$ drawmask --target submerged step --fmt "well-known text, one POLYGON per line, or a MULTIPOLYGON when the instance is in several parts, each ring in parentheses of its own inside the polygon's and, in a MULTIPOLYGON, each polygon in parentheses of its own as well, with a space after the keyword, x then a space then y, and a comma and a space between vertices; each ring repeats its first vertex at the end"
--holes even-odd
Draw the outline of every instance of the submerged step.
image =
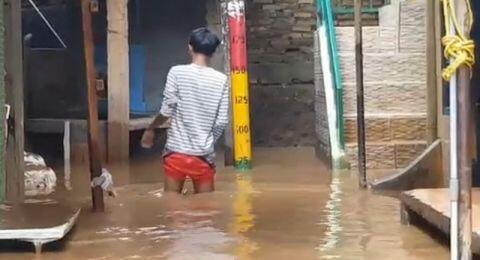
MULTIPOLYGON (((403 192, 400 197, 402 205, 402 211, 403 220, 408 223, 408 218, 415 214, 423 219, 447 235, 450 233, 450 206, 449 189, 445 188, 439 188, 435 189, 419 189, 403 192)), ((472 251, 477 254, 480 254, 480 188, 472 189, 472 251)))

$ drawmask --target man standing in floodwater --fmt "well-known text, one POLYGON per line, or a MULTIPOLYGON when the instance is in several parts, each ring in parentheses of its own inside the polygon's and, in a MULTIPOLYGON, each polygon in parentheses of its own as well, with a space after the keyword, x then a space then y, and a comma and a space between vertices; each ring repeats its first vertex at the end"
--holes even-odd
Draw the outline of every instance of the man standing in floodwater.
POLYGON ((189 41, 189 52, 192 59, 191 64, 174 66, 169 71, 164 92, 164 98, 159 114, 148 127, 143 135, 141 143, 144 148, 149 148, 153 146, 155 134, 154 129, 170 120, 170 127, 167 131, 167 139, 164 153, 165 191, 180 193, 187 177, 192 179, 196 193, 212 192, 214 188, 215 167, 214 162, 215 156, 214 145, 221 136, 228 123, 229 91, 226 75, 209 67, 210 60, 220 43, 219 38, 207 28, 200 28, 192 31, 189 41))

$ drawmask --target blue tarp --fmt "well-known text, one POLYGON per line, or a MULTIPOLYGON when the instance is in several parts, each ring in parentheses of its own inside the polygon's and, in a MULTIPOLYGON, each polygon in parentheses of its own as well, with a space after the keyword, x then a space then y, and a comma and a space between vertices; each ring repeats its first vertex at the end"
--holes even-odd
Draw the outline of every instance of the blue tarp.
MULTIPOLYGON (((130 108, 132 115, 142 115, 149 114, 149 111, 147 111, 147 105, 145 99, 145 62, 146 60, 145 49, 143 45, 136 44, 130 46, 130 108)), ((97 71, 102 74, 107 75, 107 54, 105 46, 95 46, 95 60, 97 71)))

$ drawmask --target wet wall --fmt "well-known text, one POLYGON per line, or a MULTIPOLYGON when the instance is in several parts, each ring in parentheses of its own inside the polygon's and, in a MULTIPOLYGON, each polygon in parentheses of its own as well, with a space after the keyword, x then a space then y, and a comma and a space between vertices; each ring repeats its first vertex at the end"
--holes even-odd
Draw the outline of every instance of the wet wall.
MULTIPOLYGON (((300 0, 283 0, 276 4, 272 4, 247 1, 247 9, 251 87, 253 132, 253 140, 257 146, 297 146, 314 145, 316 141, 314 129, 314 100, 312 48, 315 25, 315 8, 313 3, 300 0)), ((214 0, 182 0, 170 1, 148 0, 131 0, 130 5, 130 42, 134 44, 144 44, 146 51, 145 97, 149 109, 153 114, 160 107, 166 74, 171 66, 188 62, 187 43, 189 32, 196 27, 207 25, 219 33, 218 1, 214 0)), ((34 107, 28 110, 30 117, 83 118, 86 114, 83 52, 80 10, 77 1, 68 1, 66 5, 68 10, 66 20, 52 18, 55 27, 61 26, 62 22, 70 26, 64 31, 70 35, 67 39, 69 48, 63 53, 56 51, 51 51, 33 56, 32 67, 28 89, 32 89, 30 100, 34 107)), ((103 17, 95 18, 95 44, 104 45, 106 41, 106 22, 105 11, 103 6, 103 17)), ((216 69, 222 69, 222 49, 216 57, 216 69)), ((100 105, 101 117, 106 118, 106 107, 104 102, 100 105)), ((33 15, 34 20, 29 23, 44 26, 38 18, 33 15)), ((45 35, 49 35, 47 29, 43 28, 45 35)), ((104 1, 99 2, 104 5, 104 1)))
POLYGON ((32 8, 25 8, 22 15, 23 21, 23 36, 31 34, 31 39, 25 51, 24 57, 25 71, 25 99, 26 113, 29 118, 84 118, 86 114, 86 94, 81 23, 81 13, 78 5, 72 1, 66 4, 43 7, 42 11, 68 47, 64 49, 59 42, 38 15, 32 8))
POLYGON ((167 73, 171 66, 189 62, 187 42, 190 31, 198 27, 206 26, 206 0, 178 0, 172 1, 143 0, 137 1, 139 9, 139 16, 132 21, 137 27, 132 28, 133 42, 143 43, 146 50, 146 76, 145 80, 146 99, 149 110, 157 111, 160 107, 162 94, 167 73))
POLYGON ((313 35, 316 25, 315 5, 314 1, 296 0, 277 0, 275 1, 247 1, 248 44, 250 81, 251 85, 253 139, 256 146, 312 146, 316 144, 314 98, 315 94, 313 80, 313 35))
MULTIPOLYGON (((40 18, 31 8, 24 9, 23 18, 24 22, 23 35, 34 33, 31 44, 32 50, 26 59, 27 71, 26 87, 28 108, 27 113, 30 118, 84 118, 86 114, 86 94, 80 6, 74 0, 65 4, 42 7, 42 11, 47 17, 64 40, 68 47, 64 50, 40 18)), ((160 108, 166 75, 171 66, 189 62, 187 42, 189 34, 192 29, 207 25, 207 13, 206 0, 180 0, 172 1, 136 0, 130 2, 129 11, 130 44, 143 44, 146 52, 145 90, 144 97, 149 111, 155 113, 160 108)), ((101 0, 100 13, 94 16, 94 41, 97 46, 106 46, 106 11, 105 2, 101 0)), ((106 102, 100 102, 100 118, 106 118, 106 102)))

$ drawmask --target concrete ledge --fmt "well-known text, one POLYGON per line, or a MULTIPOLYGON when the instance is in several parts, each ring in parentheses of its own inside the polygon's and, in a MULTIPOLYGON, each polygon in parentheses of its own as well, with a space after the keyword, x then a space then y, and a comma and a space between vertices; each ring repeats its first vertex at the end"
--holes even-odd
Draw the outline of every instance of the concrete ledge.
POLYGON ((384 190, 406 190, 416 188, 425 188, 438 187, 441 185, 443 178, 443 172, 441 166, 442 165, 441 140, 437 140, 424 150, 422 154, 405 168, 398 171, 391 176, 381 179, 372 181, 370 184, 371 189, 384 190))

